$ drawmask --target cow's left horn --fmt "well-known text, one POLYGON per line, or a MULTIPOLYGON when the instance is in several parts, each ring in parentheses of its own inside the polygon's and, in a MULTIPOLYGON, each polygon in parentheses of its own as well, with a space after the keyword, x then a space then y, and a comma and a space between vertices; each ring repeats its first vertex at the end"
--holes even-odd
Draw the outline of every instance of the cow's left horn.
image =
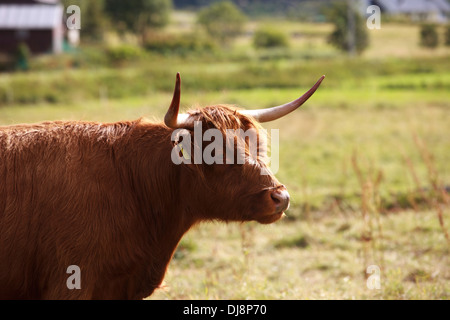
POLYGON ((272 121, 278 119, 295 110, 308 100, 314 93, 320 85, 325 77, 324 74, 316 83, 312 88, 299 98, 291 102, 278 106, 267 109, 250 110, 246 110, 238 111, 242 114, 254 117, 257 121, 261 122, 267 122, 272 121))
POLYGON ((176 129, 177 128, 182 128, 187 126, 189 124, 187 123, 188 115, 186 114, 179 114, 180 99, 181 93, 181 82, 180 73, 177 73, 176 78, 176 83, 175 87, 172 101, 170 106, 164 118, 164 122, 168 127, 176 129))

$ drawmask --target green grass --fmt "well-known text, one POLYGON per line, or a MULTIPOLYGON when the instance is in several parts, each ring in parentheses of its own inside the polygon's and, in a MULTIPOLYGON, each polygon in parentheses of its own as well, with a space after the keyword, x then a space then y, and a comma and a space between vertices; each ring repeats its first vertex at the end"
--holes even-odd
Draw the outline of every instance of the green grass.
POLYGON ((190 231, 183 241, 196 242, 197 249, 184 256, 173 260, 165 280, 166 286, 155 293, 150 299, 448 299, 450 271, 448 267, 448 247, 433 212, 422 212, 420 225, 415 212, 407 211, 382 217, 383 237, 377 237, 375 247, 361 240, 363 224, 357 213, 343 216, 330 216, 314 217, 309 221, 284 221, 268 226, 253 224, 242 225, 202 224, 190 231), (366 284, 366 269, 368 265, 380 266, 381 290, 369 290, 366 284), (343 223, 348 224, 344 230, 340 230, 343 223), (214 242, 210 237, 214 233, 214 242), (415 235, 412 240, 411 233, 415 235))
MULTIPOLYGON (((450 87, 450 63, 448 58, 412 58, 400 60, 394 59, 376 60, 337 58, 332 60, 319 58, 314 60, 308 59, 287 58, 266 61, 247 59, 240 61, 193 61, 188 63, 183 60, 159 57, 146 61, 142 61, 141 65, 118 68, 107 68, 71 70, 41 71, 3 75, 0 78, 0 106, 37 104, 41 103, 56 104, 83 102, 105 96, 114 99, 151 95, 160 91, 169 92, 173 90, 174 75, 178 72, 182 72, 183 92, 197 92, 206 93, 226 90, 273 89, 297 89, 310 87, 323 73, 327 76, 324 87, 339 91, 345 89, 343 98, 350 104, 354 102, 347 99, 357 99, 362 102, 376 100, 378 95, 395 94, 409 94, 413 91, 437 90, 444 99, 450 87)), ((393 97, 392 101, 398 100, 393 97)))

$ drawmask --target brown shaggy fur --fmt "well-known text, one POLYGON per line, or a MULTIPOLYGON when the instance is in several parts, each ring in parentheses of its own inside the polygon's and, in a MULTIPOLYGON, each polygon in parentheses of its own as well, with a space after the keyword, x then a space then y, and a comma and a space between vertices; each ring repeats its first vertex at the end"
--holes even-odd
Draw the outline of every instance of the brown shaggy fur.
MULTIPOLYGON (((174 165, 170 157, 173 144, 171 137, 173 130, 162 124, 141 120, 106 124, 86 122, 48 122, 40 124, 0 127, 0 299, 141 299, 147 297, 161 284, 168 265, 180 239, 195 224, 204 220, 273 222, 279 218, 273 211, 273 205, 268 191, 280 185, 273 176, 261 176, 259 169, 264 163, 237 165, 174 165), (66 272, 69 265, 78 265, 81 271, 81 289, 68 289, 65 282, 69 276, 66 272)), ((225 106, 216 106, 190 112, 192 116, 204 123, 204 128, 259 128, 259 124, 225 106)))

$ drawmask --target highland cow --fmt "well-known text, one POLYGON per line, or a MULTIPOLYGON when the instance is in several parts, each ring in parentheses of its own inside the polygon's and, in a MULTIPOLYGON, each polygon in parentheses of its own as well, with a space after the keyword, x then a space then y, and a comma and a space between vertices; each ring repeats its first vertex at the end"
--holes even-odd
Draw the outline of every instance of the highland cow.
MULTIPOLYGON (((173 254, 182 236, 196 223, 209 220, 230 221, 257 221, 261 223, 271 223, 280 219, 289 205, 289 195, 285 187, 271 174, 261 175, 261 168, 267 168, 264 156, 253 158, 243 164, 175 164, 170 158, 177 141, 172 138, 175 130, 181 129, 191 134, 195 120, 202 123, 202 130, 215 128, 224 132, 228 129, 260 130, 260 123, 277 119, 296 109, 308 99, 320 85, 323 77, 305 95, 290 103, 265 110, 243 110, 223 105, 211 106, 179 115, 180 93, 180 78, 178 73, 173 99, 163 123, 155 123, 143 119, 113 123, 78 122, 70 121, 0 127, 0 299, 141 299, 150 295, 161 283, 173 254), (80 288, 71 288, 67 283, 69 266, 78 266, 80 274, 80 288)), ((248 146, 245 141, 234 146, 249 156, 248 146)))

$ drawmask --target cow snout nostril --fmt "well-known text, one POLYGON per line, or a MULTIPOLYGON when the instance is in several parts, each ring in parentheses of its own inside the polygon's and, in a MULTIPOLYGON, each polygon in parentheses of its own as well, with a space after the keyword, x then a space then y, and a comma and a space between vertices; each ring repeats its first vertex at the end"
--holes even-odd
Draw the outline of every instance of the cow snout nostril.
POLYGON ((288 192, 285 190, 276 190, 271 193, 271 197, 275 204, 277 212, 281 212, 287 210, 289 206, 290 201, 290 197, 288 192))

